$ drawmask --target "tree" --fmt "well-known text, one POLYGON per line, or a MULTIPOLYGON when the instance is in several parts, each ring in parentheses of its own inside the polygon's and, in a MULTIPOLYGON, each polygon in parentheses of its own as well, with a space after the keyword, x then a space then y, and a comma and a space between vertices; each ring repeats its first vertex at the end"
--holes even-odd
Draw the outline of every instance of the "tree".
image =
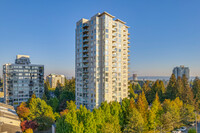
POLYGON ((142 116, 136 108, 133 108, 131 112, 129 112, 128 122, 125 129, 125 132, 129 132, 128 133, 130 132, 137 133, 142 133, 144 129, 144 121, 142 116))
POLYGON ((45 100, 43 101, 47 102, 47 98, 45 94, 46 93, 43 93, 42 100, 45 100))
POLYGON ((45 101, 38 98, 34 98, 36 99, 32 99, 29 104, 30 112, 30 119, 32 120, 36 120, 38 122, 39 126, 38 128, 42 130, 44 129, 44 130, 51 126, 51 123, 52 125, 55 119, 52 108, 50 107, 52 106, 47 105, 45 101))
POLYGON ((83 133, 84 129, 84 126, 82 122, 80 124, 77 118, 77 114, 76 107, 75 103, 72 101, 67 103, 67 108, 69 111, 67 114, 58 119, 58 121, 56 123, 56 132, 59 133, 83 133))
POLYGON ((21 121, 26 120, 27 120, 29 115, 30 115, 30 111, 28 107, 25 106, 27 106, 25 102, 22 102, 18 108, 17 106, 17 113, 21 120, 21 121))
POLYGON ((192 89, 194 96, 194 100, 195 98, 200 99, 200 79, 197 77, 196 77, 193 83, 192 89))
POLYGON ((123 120, 122 118, 123 122, 121 126, 122 126, 122 132, 124 130, 128 120, 129 115, 128 117, 129 113, 128 115, 129 111, 129 109, 135 107, 136 107, 135 102, 135 100, 133 98, 129 99, 128 98, 124 98, 122 101, 122 105, 121 106, 123 118, 123 120))
POLYGON ((151 108, 148 115, 148 125, 150 130, 152 130, 157 129, 160 125, 161 124, 160 119, 162 112, 163 109, 162 109, 158 94, 157 92, 155 98, 155 99, 152 104, 151 108))
POLYGON ((183 85, 183 89, 182 98, 183 102, 189 104, 194 105, 193 93, 189 85, 187 77, 184 75, 183 75, 182 79, 183 85))
POLYGON ((129 89, 129 98, 133 98, 136 99, 137 98, 137 94, 135 93, 133 88, 134 84, 130 84, 129 89))
POLYGON ((151 88, 149 86, 149 81, 147 81, 147 82, 143 84, 142 89, 144 92, 146 97, 149 104, 151 103, 151 97, 152 99, 151 92, 151 88))
POLYGON ((163 129, 161 130, 168 132, 174 129, 174 125, 173 127, 174 124, 173 117, 171 113, 167 111, 167 112, 162 114, 160 120, 162 124, 161 128, 163 129))
POLYGON ((184 104, 183 108, 181 112, 181 115, 182 121, 184 124, 188 124, 193 121, 195 120, 195 111, 194 113, 195 109, 194 106, 189 104, 184 104))
POLYGON ((174 74, 172 74, 169 81, 166 92, 166 98, 169 99, 174 100, 176 97, 178 92, 176 84, 176 78, 174 74))
POLYGON ((83 123, 84 127, 84 132, 91 133, 96 133, 96 125, 95 120, 93 114, 94 113, 92 113, 84 107, 81 105, 79 110, 77 112, 77 118, 79 122, 79 123, 83 123))
POLYGON ((48 100, 48 105, 50 105, 52 107, 53 111, 53 112, 57 112, 58 111, 59 101, 55 96, 54 98, 50 98, 49 102, 48 100))
POLYGON ((163 81, 157 80, 153 85, 151 89, 151 93, 150 96, 151 96, 149 100, 149 103, 153 103, 152 102, 155 98, 156 93, 158 93, 158 95, 161 101, 165 100, 164 99, 164 95, 165 97, 164 92, 165 94, 165 89, 163 81))
POLYGON ((146 124, 147 122, 147 117, 148 107, 148 103, 145 96, 144 92, 143 91, 141 95, 140 93, 137 103, 137 108, 138 110, 141 114, 146 124))
POLYGON ((33 133, 33 131, 30 127, 29 129, 27 129, 26 128, 25 133, 33 133))
POLYGON ((179 128, 179 127, 181 124, 181 114, 180 114, 182 107, 183 103, 182 105, 182 101, 179 100, 179 98, 177 98, 173 101, 169 100, 171 99, 166 99, 163 104, 163 109, 166 114, 167 112, 170 113, 172 118, 171 119, 171 123, 173 123, 173 128, 179 128))
POLYGON ((21 123, 20 125, 23 132, 26 130, 31 128, 33 131, 38 127, 38 125, 36 121, 30 121, 32 120, 28 121, 26 120, 22 122, 21 123))

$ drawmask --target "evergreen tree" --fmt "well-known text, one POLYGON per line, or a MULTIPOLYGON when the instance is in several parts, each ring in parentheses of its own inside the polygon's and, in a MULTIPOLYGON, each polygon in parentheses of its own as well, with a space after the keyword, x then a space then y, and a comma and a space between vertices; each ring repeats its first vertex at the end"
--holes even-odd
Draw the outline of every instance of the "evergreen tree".
POLYGON ((174 100, 176 98, 178 91, 176 85, 176 78, 174 74, 172 74, 169 81, 166 92, 166 98, 169 99, 174 100))
POLYGON ((181 77, 178 77, 176 84, 177 89, 178 93, 177 93, 176 97, 178 97, 182 100, 184 98, 182 94, 183 94, 184 88, 183 83, 181 77))
POLYGON ((184 74, 182 78, 183 86, 183 91, 182 95, 183 97, 182 98, 184 99, 182 99, 184 103, 185 103, 189 104, 194 105, 193 93, 189 85, 187 77, 186 77, 184 74))
POLYGON ((144 92, 147 100, 150 105, 151 102, 151 97, 152 99, 151 92, 151 88, 149 86, 149 81, 146 82, 148 83, 144 83, 142 87, 142 89, 144 92))
POLYGON ((134 84, 130 84, 129 87, 129 98, 133 98, 136 99, 137 98, 137 94, 135 92, 133 88, 136 86, 134 84))
POLYGON ((158 128, 160 125, 161 124, 160 119, 162 112, 163 109, 162 109, 158 94, 157 92, 155 98, 155 99, 152 104, 151 108, 148 115, 148 125, 150 130, 154 130, 158 128))
POLYGON ((129 112, 128 122, 125 129, 125 132, 130 133, 130 132, 133 133, 142 133, 144 129, 144 121, 142 116, 136 108, 134 108, 130 111, 132 112, 129 112))
POLYGON ((200 99, 200 79, 197 77, 196 77, 193 83, 192 90, 194 95, 194 99, 197 99, 195 98, 200 99))
POLYGON ((147 117, 148 107, 148 103, 145 96, 144 92, 143 91, 141 95, 140 93, 137 103, 137 108, 138 110, 141 114, 146 124, 147 122, 147 117))

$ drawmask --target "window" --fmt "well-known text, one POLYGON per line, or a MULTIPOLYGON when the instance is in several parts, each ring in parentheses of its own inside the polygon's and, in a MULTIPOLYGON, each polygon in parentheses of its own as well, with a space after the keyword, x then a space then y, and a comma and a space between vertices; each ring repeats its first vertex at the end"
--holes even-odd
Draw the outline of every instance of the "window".
POLYGON ((109 38, 109 36, 110 35, 106 34, 106 38, 109 38))
POLYGON ((106 29, 106 33, 110 32, 108 31, 110 30, 106 29))

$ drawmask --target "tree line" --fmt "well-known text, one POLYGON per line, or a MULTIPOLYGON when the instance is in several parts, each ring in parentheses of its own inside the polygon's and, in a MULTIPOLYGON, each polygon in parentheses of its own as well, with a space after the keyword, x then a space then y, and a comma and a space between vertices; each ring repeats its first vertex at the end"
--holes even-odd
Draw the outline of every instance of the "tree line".
POLYGON ((61 133, 86 133, 84 132, 93 133, 118 133, 122 132, 127 133, 140 133, 163 132, 168 132, 185 125, 189 124, 195 120, 195 113, 196 111, 198 116, 200 101, 199 102, 200 94, 200 81, 198 77, 189 85, 188 80, 185 76, 181 78, 176 79, 173 73, 166 88, 162 81, 158 80, 151 84, 147 81, 141 87, 137 84, 131 83, 129 87, 129 97, 124 99, 120 103, 115 101, 108 103, 104 102, 97 108, 91 111, 82 106, 78 110, 76 107, 74 97, 75 99, 75 79, 68 80, 64 86, 59 86, 54 91, 55 98, 50 96, 51 93, 48 89, 48 83, 45 83, 45 94, 42 99, 32 97, 26 104, 22 104, 18 107, 17 112, 21 119, 27 123, 24 125, 30 125, 35 122, 32 126, 27 126, 24 131, 32 129, 35 130, 46 130, 52 123, 56 122, 56 132, 61 133), (46 119, 39 120, 42 115, 46 119), (51 110, 45 113, 43 113, 46 109, 51 110), (24 113, 25 110, 29 110, 28 113, 24 113), (22 112, 18 111, 23 107, 22 112), (49 125, 44 122, 48 121, 49 125), (39 116, 37 110, 39 110, 39 116), (43 114, 49 114, 44 116, 43 114))

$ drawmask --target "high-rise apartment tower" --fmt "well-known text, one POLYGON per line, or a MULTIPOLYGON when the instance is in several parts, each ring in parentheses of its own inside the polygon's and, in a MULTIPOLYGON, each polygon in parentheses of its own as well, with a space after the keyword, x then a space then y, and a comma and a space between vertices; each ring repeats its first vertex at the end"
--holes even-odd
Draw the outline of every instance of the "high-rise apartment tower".
POLYGON ((188 67, 184 67, 182 64, 180 67, 176 67, 173 69, 173 73, 178 80, 178 77, 181 77, 181 79, 183 75, 185 75, 189 81, 190 76, 189 72, 190 74, 190 71, 188 67))
POLYGON ((4 96, 4 101, 5 103, 13 106, 16 107, 22 102, 26 102, 32 95, 33 94, 37 95, 35 96, 41 98, 43 94, 44 90, 44 66, 42 65, 37 65, 31 64, 29 56, 25 55, 17 55, 15 62, 15 64, 7 64, 3 65, 3 80, 4 86, 3 84, 4 96))
POLYGON ((128 26, 126 26, 124 22, 119 19, 114 19, 115 17, 106 12, 102 12, 104 13, 99 13, 93 16, 90 20, 86 19, 82 19, 76 23, 76 57, 76 71, 75 69, 76 77, 76 104, 78 108, 81 104, 86 106, 89 109, 98 108, 102 102, 107 101, 107 102, 114 101, 122 101, 122 99, 128 96, 128 71, 129 43, 129 39, 128 26))

